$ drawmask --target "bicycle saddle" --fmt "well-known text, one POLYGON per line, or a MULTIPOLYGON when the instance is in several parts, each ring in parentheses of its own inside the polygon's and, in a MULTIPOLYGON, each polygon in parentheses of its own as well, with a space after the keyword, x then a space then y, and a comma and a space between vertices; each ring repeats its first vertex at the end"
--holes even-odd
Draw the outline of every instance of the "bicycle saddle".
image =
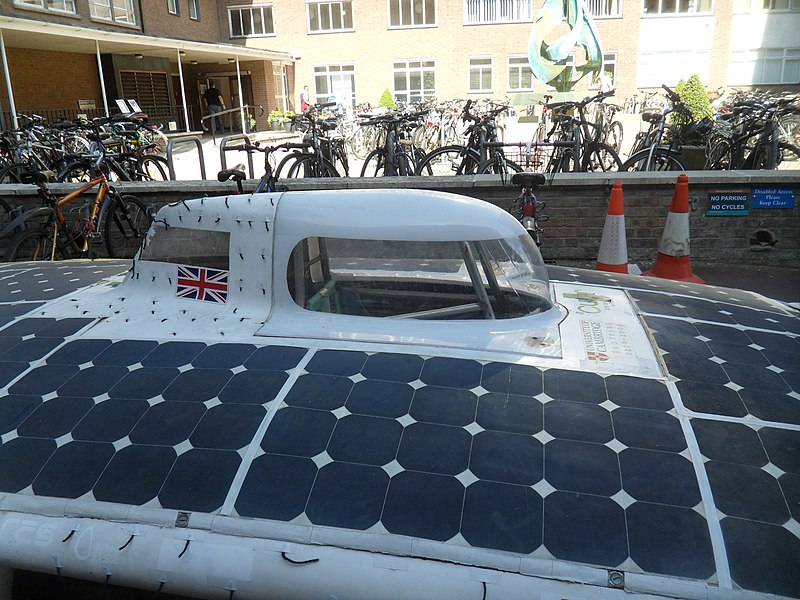
POLYGON ((641 116, 642 120, 651 124, 660 122, 663 117, 661 112, 644 112, 641 116))
POLYGON ((38 171, 32 172, 24 172, 19 175, 20 183, 27 184, 34 184, 38 185, 44 183, 48 181, 48 176, 46 173, 38 171))
POLYGON ((219 171, 217 177, 219 182, 223 182, 228 180, 237 181, 235 182, 243 181, 246 177, 244 170, 245 166, 241 164, 229 169, 219 171))
POLYGON ((513 173, 511 180, 512 184, 518 186, 526 188, 536 187, 542 185, 547 181, 544 175, 540 173, 526 172, 513 173))

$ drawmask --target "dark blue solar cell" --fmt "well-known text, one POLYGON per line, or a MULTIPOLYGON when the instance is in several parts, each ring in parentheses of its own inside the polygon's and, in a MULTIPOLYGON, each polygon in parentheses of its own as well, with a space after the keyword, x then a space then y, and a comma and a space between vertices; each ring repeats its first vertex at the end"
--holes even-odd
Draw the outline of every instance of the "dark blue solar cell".
POLYGON ((255 370, 241 372, 234 375, 219 394, 220 402, 227 403, 265 404, 275 399, 288 378, 288 374, 283 371, 255 370))
POLYGON ((779 314, 744 307, 730 306, 725 307, 728 312, 732 313, 731 318, 737 323, 748 327, 772 330, 777 331, 786 331, 786 324, 790 327, 794 324, 792 319, 787 320, 783 319, 779 314))
POLYGON ((249 370, 258 370, 285 371, 295 368, 308 351, 308 348, 283 346, 268 346, 256 349, 254 353, 245 361, 244 366, 249 370))
POLYGON ((340 376, 350 376, 360 372, 366 361, 367 357, 366 353, 349 351, 333 350, 322 350, 316 352, 305 368, 310 373, 340 376))
POLYGON ((165 400, 199 402, 203 402, 217 396, 233 375, 230 370, 226 369, 195 368, 181 373, 167 388, 162 394, 165 400))
POLYGON ((300 515, 304 510, 317 474, 317 468, 312 459, 281 455, 265 454, 254 460, 249 469, 235 504, 236 511, 240 516, 288 521, 300 515))
POLYGON ((113 386, 128 373, 127 367, 121 366, 94 366, 82 370, 77 373, 68 381, 57 390, 60 396, 74 396, 95 397, 109 392, 113 386))
POLYGON ((766 367, 770 364, 766 357, 759 351, 744 345, 720 343, 709 341, 708 345, 714 355, 730 364, 739 365, 745 368, 754 367, 766 367))
POLYGON ((532 397, 541 393, 543 389, 542 373, 537 367, 518 365, 512 365, 505 363, 490 363, 484 366, 482 373, 481 385, 486 391, 532 397))
POLYGON ((758 434, 761 439, 766 450, 770 461, 776 466, 786 472, 800 475, 800 431, 780 429, 768 427, 764 427, 759 430, 758 434))
POLYGON ((735 328, 707 323, 694 323, 694 327, 698 330, 699 334, 711 340, 709 344, 715 343, 718 344, 729 344, 742 346, 746 346, 751 343, 750 339, 745 332, 735 328))
POLYGON ((223 503, 242 459, 235 451, 202 449, 192 449, 178 457, 158 496, 160 502, 163 508, 211 513, 220 508, 223 503))
POLYGON ((237 450, 246 446, 251 442, 254 435, 266 413, 265 409, 259 405, 229 404, 222 404, 209 409, 202 418, 190 438, 191 445, 196 448, 205 448, 237 450))
POLYGON ((72 437, 77 440, 104 442, 114 442, 128 435, 144 413, 148 410, 149 406, 144 400, 117 400, 111 399, 96 405, 87 413, 81 421, 72 431, 72 437))
POLYGON ((19 437, 0 445, 0 463, 3 467, 0 471, 0 491, 11 493, 15 493, 27 488, 56 449, 56 442, 48 439, 19 437))
POLYGON ((673 403, 666 386, 659 381, 627 376, 614 375, 606 378, 605 382, 609 400, 619 406, 657 410, 669 410, 673 408, 673 403))
POLYGON ((466 470, 468 466, 472 437, 468 432, 461 428, 425 423, 414 423, 405 428, 398 453, 397 460, 405 468, 410 470, 452 475, 456 475, 466 470))
POLYGON ((172 368, 144 367, 127 373, 118 383, 111 388, 109 395, 113 398, 144 399, 149 399, 160 395, 179 374, 178 368, 172 368))
POLYGON ((710 461, 705 464, 717 508, 726 515, 746 519, 782 524, 790 517, 785 500, 777 481, 774 477, 761 469, 729 463, 710 461))
POLYGON ((413 382, 419 379, 424 361, 422 357, 415 355, 409 355, 385 353, 378 353, 368 357, 361 371, 362 375, 370 379, 407 383, 413 382))
POLYGON ((544 498, 544 543, 547 549, 555 558, 610 567, 618 566, 628 558, 627 532, 623 509, 611 499, 569 492, 557 491, 544 498))
POLYGON ((0 331, 0 336, 25 336, 33 334, 55 323, 55 319, 49 318, 25 318, 19 320, 11 325, 0 331))
POLYGON ((433 386, 425 386, 415 391, 409 413, 416 421, 435 423, 447 425, 465 426, 475 421, 476 415, 477 397, 468 390, 433 386))
POLYGON ((613 411, 611 415, 617 440, 629 447, 664 451, 669 452, 682 452, 687 446, 684 434, 678 419, 666 413, 657 411, 627 408, 620 408, 613 411))
POLYGON ((626 509, 631 558, 646 572, 680 577, 706 580, 715 573, 715 564, 708 526, 704 517, 691 509, 636 502, 626 509))
POLYGON ((531 436, 491 431, 485 431, 474 436, 469 466, 471 472, 480 479, 529 486, 533 485, 543 478, 543 445, 531 436))
POLYGON ((765 466, 769 460, 758 434, 755 430, 745 424, 699 419, 693 419, 691 423, 702 454, 710 459, 757 467, 765 466))
POLYGON ((15 396, 11 395, 5 397, 0 400, 0 435, 13 430, 29 416, 42 402, 41 398, 36 396, 15 396))
POLYGON ((353 382, 347 377, 313 374, 308 374, 300 377, 292 387, 285 399, 286 404, 293 406, 305 407, 326 410, 334 410, 344 405, 353 386, 353 382))
POLYGON ((481 384, 482 365, 476 361, 470 360, 450 358, 433 358, 426 360, 419 379, 428 385, 468 389, 471 389, 481 384))
POLYGON ((240 366, 252 355, 255 350, 255 346, 248 344, 220 343, 207 346, 201 353, 192 360, 192 365, 196 368, 224 368, 228 369, 240 366))
POLYGON ((315 456, 326 449, 337 420, 335 416, 329 412, 303 408, 287 407, 280 410, 276 413, 269 426, 261 443, 262 450, 269 453, 311 457, 315 456))
POLYGON ((327 449, 328 454, 335 460, 339 461, 379 466, 391 463, 396 457, 403 430, 402 425, 393 419, 356 415, 350 415, 340 419, 337 423, 327 449))
POLYGON ((609 496, 613 495, 621 489, 620 473, 617 456, 612 450, 605 446, 597 444, 555 439, 545 445, 545 479, 558 490, 609 496))
POLYGON ((70 342, 47 358, 47 364, 79 365, 90 362, 102 352, 111 345, 112 341, 105 339, 79 339, 70 342))
POLYGON ((148 367, 179 367, 191 363, 193 359, 206 348, 206 344, 199 342, 168 342, 159 345, 141 361, 142 365, 148 367))
POLYGON ((747 408, 748 412, 755 417, 767 421, 790 424, 800 424, 800 402, 792 396, 772 390, 764 390, 756 388, 738 390, 739 395, 747 408))
POLYGON ((408 413, 414 393, 414 389, 406 383, 370 380, 362 380, 353 386, 345 405, 351 413, 392 418, 398 418, 408 413))
POLYGON ((791 354, 798 352, 798 344, 796 340, 800 338, 793 338, 788 336, 775 333, 760 331, 748 330, 746 333, 748 339, 754 343, 764 348, 764 352, 776 351, 791 354))
MULTIPOLYGON (((13 380, 30 367, 29 363, 23 362, 0 361, 0 387, 3 387, 13 380)), ((36 389, 31 386, 29 381, 29 389, 36 389)), ((35 391, 31 393, 39 394, 35 391)))
POLYGON ((559 402, 548 402, 544 407, 544 429, 555 438, 600 443, 606 443, 614 438, 610 413, 602 407, 592 404, 573 402, 559 402))
POLYGON ((391 478, 381 521, 388 531, 396 534, 441 541, 447 541, 459 532, 465 489, 457 479, 441 475, 404 471, 391 478))
MULTIPOLYGON (((791 389, 795 392, 800 393, 800 370, 793 370, 785 369, 781 374, 782 378, 791 389)), ((772 365, 778 366, 773 361, 772 365)))
POLYGON ((532 435, 542 430, 543 426, 543 406, 538 400, 525 396, 510 395, 498 393, 489 393, 481 396, 478 401, 476 417, 476 422, 485 429, 532 435))
POLYGON ((663 357, 670 374, 680 379, 687 380, 724 385, 729 382, 728 376, 721 366, 709 360, 704 356, 694 354, 690 352, 670 352, 663 357))
POLYGON ((17 428, 18 434, 22 436, 50 438, 57 438, 70 432, 89 410, 95 405, 91 398, 69 397, 58 397, 43 403, 39 406, 17 428))
POLYGON ((94 487, 93 493, 96 500, 135 505, 142 505, 155 498, 169 473, 177 457, 175 451, 170 447, 133 445, 124 448, 116 453, 94 487))
POLYGON ((639 291, 630 293, 635 302, 637 307, 640 312, 662 315, 685 317, 686 313, 682 308, 675 306, 676 300, 671 296, 660 294, 654 294, 639 291))
POLYGON ((789 473, 785 473, 778 480, 790 510, 794 519, 800 521, 800 475, 789 473))
POLYGON ((78 498, 91 490, 113 456, 115 451, 112 444, 92 442, 72 441, 57 449, 33 481, 33 490, 38 495, 68 498, 78 498))
MULTIPOLYGON (((31 302, 24 302, 26 303, 0 305, 0 327, 4 326, 15 318, 30 312, 42 306, 41 302, 37 303, 31 302)), ((4 331, 0 328, 0 336, 5 335, 4 331)))
POLYGON ((129 435, 130 440, 136 444, 174 446, 187 440, 206 411, 206 407, 199 403, 171 402, 162 402, 151 407, 140 420, 133 430, 129 435))
MULTIPOLYGON (((3 360, 3 355, 7 352, 12 348, 17 345, 22 341, 22 337, 6 336, 0 336, 0 360, 3 360)), ((11 356, 6 359, 15 359, 11 356)))
POLYGON ((44 365, 30 371, 23 377, 9 388, 9 392, 14 394, 37 395, 44 395, 53 392, 59 388, 68 380, 78 372, 78 368, 74 366, 62 365, 44 365))
POLYGON ((748 414, 747 408, 736 391, 722 385, 691 381, 678 381, 676 385, 680 393, 682 401, 685 407, 696 412, 738 417, 742 417, 748 414))
MULTIPOLYGON (((32 362, 41 358, 50 352, 64 341, 62 338, 41 338, 37 337, 21 341, 0 356, 0 360, 12 360, 17 361, 32 362)), ((14 338, 0 338, 0 342, 4 339, 16 339, 14 338)))
POLYGON ((83 328, 94 321, 94 319, 74 318, 69 318, 65 319, 60 319, 37 332, 35 337, 47 337, 62 338, 67 337, 76 333, 83 328))
POLYGON ((669 352, 680 351, 685 348, 690 348, 694 354, 698 354, 705 351, 706 355, 710 357, 710 352, 703 342, 696 339, 699 333, 692 323, 649 316, 645 318, 646 324, 652 331, 658 346, 662 349, 669 352))
POLYGON ((533 552, 543 543, 542 524, 543 500, 534 490, 525 487, 491 482, 480 481, 472 484, 466 490, 461 528, 462 535, 473 546, 526 554, 533 552))
POLYGON ((701 499, 695 471, 691 462, 678 454, 629 448, 622 451, 619 456, 623 487, 626 493, 638 500, 649 502, 689 507, 695 507, 701 499))
POLYGON ((732 306, 728 304, 724 304, 693 298, 681 297, 677 303, 684 305, 686 314, 691 318, 703 321, 710 321, 720 323, 726 323, 735 324, 737 321, 730 316, 722 314, 722 311, 731 312, 732 306))
POLYGON ((112 366, 130 366, 141 362, 152 350, 158 346, 158 342, 152 341, 128 340, 122 340, 114 343, 92 360, 95 365, 112 366))
POLYGON ((722 366, 726 371, 733 382, 742 387, 751 391, 771 392, 777 394, 785 394, 792 391, 780 375, 763 367, 745 368, 739 365, 730 365, 726 364, 722 366))
POLYGON ((603 380, 600 376, 586 372, 551 369, 544 372, 544 392, 553 399, 599 404, 607 400, 606 389, 603 380))
POLYGON ((731 518, 726 518, 721 521, 722 530, 733 580, 739 586, 745 589, 788 597, 797 597, 800 589, 800 540, 788 530, 779 526, 731 518))
POLYGON ((313 524, 360 530, 365 530, 379 521, 390 477, 380 467, 333 462, 319 469, 306 509, 306 514, 313 524))

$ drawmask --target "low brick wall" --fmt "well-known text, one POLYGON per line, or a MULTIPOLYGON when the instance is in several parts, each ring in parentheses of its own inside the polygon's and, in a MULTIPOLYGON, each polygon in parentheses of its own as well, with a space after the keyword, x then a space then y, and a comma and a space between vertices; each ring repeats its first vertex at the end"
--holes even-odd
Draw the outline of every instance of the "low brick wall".
MULTIPOLYGON (((678 173, 610 173, 556 175, 537 195, 548 203, 545 212, 551 218, 545 225, 542 253, 547 260, 596 260, 612 183, 620 180, 623 185, 628 252, 630 261, 652 262, 655 257, 671 202, 678 173)), ((800 266, 800 208, 749 208, 748 214, 740 216, 708 216, 709 193, 714 191, 790 189, 796 199, 800 190, 800 172, 741 171, 737 172, 690 172, 689 176, 691 256, 697 260, 788 266, 800 266)), ((517 195, 517 188, 497 176, 481 176, 430 179, 426 177, 365 179, 357 178, 306 181, 289 179, 280 183, 288 189, 370 189, 393 188, 434 189, 480 198, 506 209, 517 195)), ((169 202, 202 196, 222 195, 235 189, 233 184, 213 181, 180 181, 118 184, 119 190, 139 196, 149 205, 157 207, 169 202)), ((0 195, 12 204, 39 205, 33 186, 0 186, 0 195)), ((72 186, 52 185, 55 192, 68 191, 72 186)), ((245 188, 253 189, 255 182, 251 181, 245 188)), ((380 213, 376 210, 375 219, 380 219, 380 213)))

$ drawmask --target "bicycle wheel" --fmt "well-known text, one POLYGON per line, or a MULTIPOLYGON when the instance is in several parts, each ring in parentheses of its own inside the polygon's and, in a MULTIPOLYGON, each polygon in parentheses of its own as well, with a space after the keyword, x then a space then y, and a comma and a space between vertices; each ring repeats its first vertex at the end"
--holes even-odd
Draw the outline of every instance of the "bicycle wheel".
POLYGON ((605 137, 604 142, 610 146, 618 154, 619 154, 623 137, 623 125, 618 121, 613 121, 610 125, 605 137))
POLYGON ((15 162, 8 165, 1 170, 0 171, 0 184, 16 184, 21 183, 20 175, 28 169, 26 163, 15 162))
POLYGON ((800 147, 800 116, 796 115, 788 115, 781 118, 779 124, 779 129, 780 141, 795 146, 800 147))
POLYGON ((573 149, 571 148, 555 148, 555 151, 548 162, 547 173, 566 173, 575 171, 575 163, 573 149))
POLYGON ((308 178, 331 177, 339 177, 339 173, 336 170, 328 161, 323 158, 318 159, 315 155, 307 154, 297 158, 290 166, 284 178, 308 178))
POLYGON ((513 161, 506 159, 502 159, 499 157, 495 157, 483 162, 478 168, 478 173, 483 174, 498 174, 505 175, 522 171, 521 167, 513 161))
POLYGON ((91 170, 89 161, 77 161, 75 162, 71 162, 61 169, 56 178, 58 182, 66 183, 79 182, 89 182, 92 178, 91 170))
POLYGON ((800 148, 794 145, 780 141, 779 147, 777 170, 796 170, 800 169, 800 148))
POLYGON ((59 260, 67 258, 57 244, 53 245, 52 229, 48 228, 26 229, 12 239, 6 247, 4 261, 9 262, 59 260))
POLYGON ((707 157, 704 169, 709 170, 729 170, 731 167, 731 155, 732 151, 730 141, 724 138, 720 138, 712 143, 707 150, 707 157))
POLYGON ((381 149, 376 149, 369 153, 363 164, 360 176, 363 177, 380 177, 384 175, 385 167, 385 152, 381 149))
POLYGON ((620 168, 621 171, 686 171, 687 167, 680 157, 680 156, 666 148, 657 148, 653 153, 652 160, 649 149, 644 149, 632 155, 620 168))
POLYGON ((139 248, 149 229, 152 220, 152 216, 143 202, 137 197, 130 195, 119 195, 110 191, 104 202, 108 205, 101 209, 104 231, 104 239, 109 258, 132 258, 139 248))
POLYGON ((168 172, 167 160, 161 156, 153 155, 146 155, 139 159, 138 170, 141 180, 146 181, 165 181, 169 179, 168 172))
POLYGON ((610 145, 600 142, 594 142, 589 145, 583 158, 582 171, 587 172, 616 171, 620 170, 622 164, 616 151, 610 145))
POLYGON ((471 175, 476 173, 480 162, 480 158, 477 152, 464 146, 445 146, 430 153, 417 165, 416 175, 450 176, 457 175, 471 175))

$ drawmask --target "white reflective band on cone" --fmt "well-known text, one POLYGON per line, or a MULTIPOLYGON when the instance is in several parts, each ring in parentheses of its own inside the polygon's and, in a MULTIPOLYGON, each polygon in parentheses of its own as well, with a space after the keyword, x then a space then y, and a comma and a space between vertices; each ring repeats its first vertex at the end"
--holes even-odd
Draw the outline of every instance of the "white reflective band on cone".
POLYGON ((688 213, 677 213, 669 212, 658 250, 662 254, 676 257, 687 256, 690 254, 689 241, 689 222, 688 213))
POLYGON ((627 264, 628 259, 624 215, 607 215, 601 240, 601 243, 598 255, 598 262, 601 263, 614 265, 621 264, 627 264))

